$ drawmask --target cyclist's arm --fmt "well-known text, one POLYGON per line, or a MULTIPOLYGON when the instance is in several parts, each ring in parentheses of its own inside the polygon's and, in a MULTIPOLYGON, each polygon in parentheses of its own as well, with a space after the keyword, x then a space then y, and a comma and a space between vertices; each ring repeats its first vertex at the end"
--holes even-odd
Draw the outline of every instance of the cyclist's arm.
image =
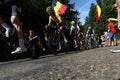
POLYGON ((88 31, 87 29, 86 38, 88 35, 88 31))
POLYGON ((61 23, 64 21, 60 18, 58 19, 60 24, 61 23))
POLYGON ((80 32, 80 28, 77 24, 77 33, 79 33, 80 32))
POLYGON ((70 30, 70 34, 71 36, 72 32, 73 29, 71 25, 70 30))
POLYGON ((63 29, 63 25, 61 24, 63 24, 63 20, 62 20, 61 16, 57 15, 57 17, 59 21, 59 30, 62 30, 63 29))
POLYGON ((93 34, 95 34, 94 28, 93 30, 92 28, 93 34))
POLYGON ((56 17, 58 18, 60 25, 63 21, 60 15, 57 14, 56 17))
POLYGON ((47 27, 50 27, 52 24, 52 20, 50 16, 49 18, 49 23, 48 21, 47 27))
POLYGON ((85 34, 81 33, 83 37, 84 39, 84 35, 85 34))

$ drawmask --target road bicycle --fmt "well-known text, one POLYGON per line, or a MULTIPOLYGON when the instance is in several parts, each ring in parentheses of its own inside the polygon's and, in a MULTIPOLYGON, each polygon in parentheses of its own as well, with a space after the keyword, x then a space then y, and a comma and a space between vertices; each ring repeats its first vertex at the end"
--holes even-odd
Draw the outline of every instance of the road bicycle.
POLYGON ((94 48, 96 48, 95 36, 90 36, 88 37, 87 38, 87 45, 89 49, 94 48))
POLYGON ((49 34, 48 37, 48 50, 49 52, 55 54, 53 55, 57 55, 57 53, 62 52, 64 52, 68 50, 68 45, 65 41, 63 37, 60 32, 59 27, 59 25, 52 25, 49 29, 47 26, 47 30, 49 34))

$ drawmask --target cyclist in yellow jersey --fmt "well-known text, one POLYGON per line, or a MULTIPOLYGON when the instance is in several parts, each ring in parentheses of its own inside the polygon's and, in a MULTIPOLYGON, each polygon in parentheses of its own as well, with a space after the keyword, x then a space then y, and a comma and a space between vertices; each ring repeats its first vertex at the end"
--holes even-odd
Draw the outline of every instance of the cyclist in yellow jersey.
POLYGON ((60 14, 55 13, 54 16, 51 12, 51 15, 49 17, 49 23, 51 23, 53 21, 57 23, 60 21, 61 24, 62 22, 62 20, 60 16, 58 15, 60 14))
POLYGON ((57 23, 58 26, 59 24, 59 29, 60 33, 63 37, 65 42, 67 42, 67 40, 64 34, 63 29, 63 25, 62 27, 63 21, 63 20, 59 14, 57 14, 51 6, 50 6, 46 8, 46 12, 48 13, 49 17, 49 22, 47 26, 45 27, 51 27, 52 23, 52 22, 57 23))
POLYGON ((61 25, 62 21, 61 15, 60 17, 59 14, 55 13, 54 9, 50 6, 46 8, 46 12, 48 13, 49 17, 49 22, 47 26, 50 27, 52 25, 52 21, 56 23, 60 23, 61 25))

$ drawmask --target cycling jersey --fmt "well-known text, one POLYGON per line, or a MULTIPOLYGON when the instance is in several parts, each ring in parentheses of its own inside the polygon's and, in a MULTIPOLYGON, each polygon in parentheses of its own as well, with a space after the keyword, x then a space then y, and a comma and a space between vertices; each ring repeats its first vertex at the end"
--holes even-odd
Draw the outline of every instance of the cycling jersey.
POLYGON ((50 22, 54 21, 55 22, 59 22, 59 19, 62 17, 58 15, 60 14, 55 14, 55 16, 54 17, 50 16, 49 15, 49 20, 50 22))
POLYGON ((91 29, 88 29, 87 32, 86 36, 89 40, 89 38, 93 38, 94 36, 94 31, 91 27, 91 29))
POLYGON ((93 35, 93 30, 91 29, 89 29, 87 35, 88 33, 88 37, 92 37, 93 35))
POLYGON ((75 25, 75 26, 72 25, 70 29, 72 30, 70 31, 74 31, 77 32, 77 30, 79 27, 75 25))
POLYGON ((72 25, 70 29, 72 31, 72 35, 77 35, 78 33, 77 34, 79 27, 78 25, 72 25))
POLYGON ((92 29, 89 29, 88 32, 88 34, 93 34, 93 33, 92 29))

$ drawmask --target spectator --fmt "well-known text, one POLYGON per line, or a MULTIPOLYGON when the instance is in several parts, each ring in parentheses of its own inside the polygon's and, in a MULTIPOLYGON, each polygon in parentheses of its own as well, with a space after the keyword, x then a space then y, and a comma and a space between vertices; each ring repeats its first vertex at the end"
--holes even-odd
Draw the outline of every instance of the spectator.
POLYGON ((100 47, 98 48, 103 47, 104 43, 103 45, 102 36, 100 35, 98 35, 97 40, 98 45, 97 43, 97 46, 100 47))
POLYGON ((113 45, 111 46, 116 46, 117 41, 116 40, 116 30, 115 26, 113 22, 107 20, 107 23, 109 35, 109 46, 110 46, 113 45), (114 44, 112 45, 112 39, 113 41, 114 44))
POLYGON ((40 39, 38 35, 34 33, 36 32, 31 29, 29 31, 29 37, 30 47, 34 46, 35 44, 36 46, 39 50, 42 50, 43 46, 40 42, 40 39))
POLYGON ((102 32, 105 34, 103 35, 105 39, 105 46, 109 46, 109 33, 106 31, 102 32))

